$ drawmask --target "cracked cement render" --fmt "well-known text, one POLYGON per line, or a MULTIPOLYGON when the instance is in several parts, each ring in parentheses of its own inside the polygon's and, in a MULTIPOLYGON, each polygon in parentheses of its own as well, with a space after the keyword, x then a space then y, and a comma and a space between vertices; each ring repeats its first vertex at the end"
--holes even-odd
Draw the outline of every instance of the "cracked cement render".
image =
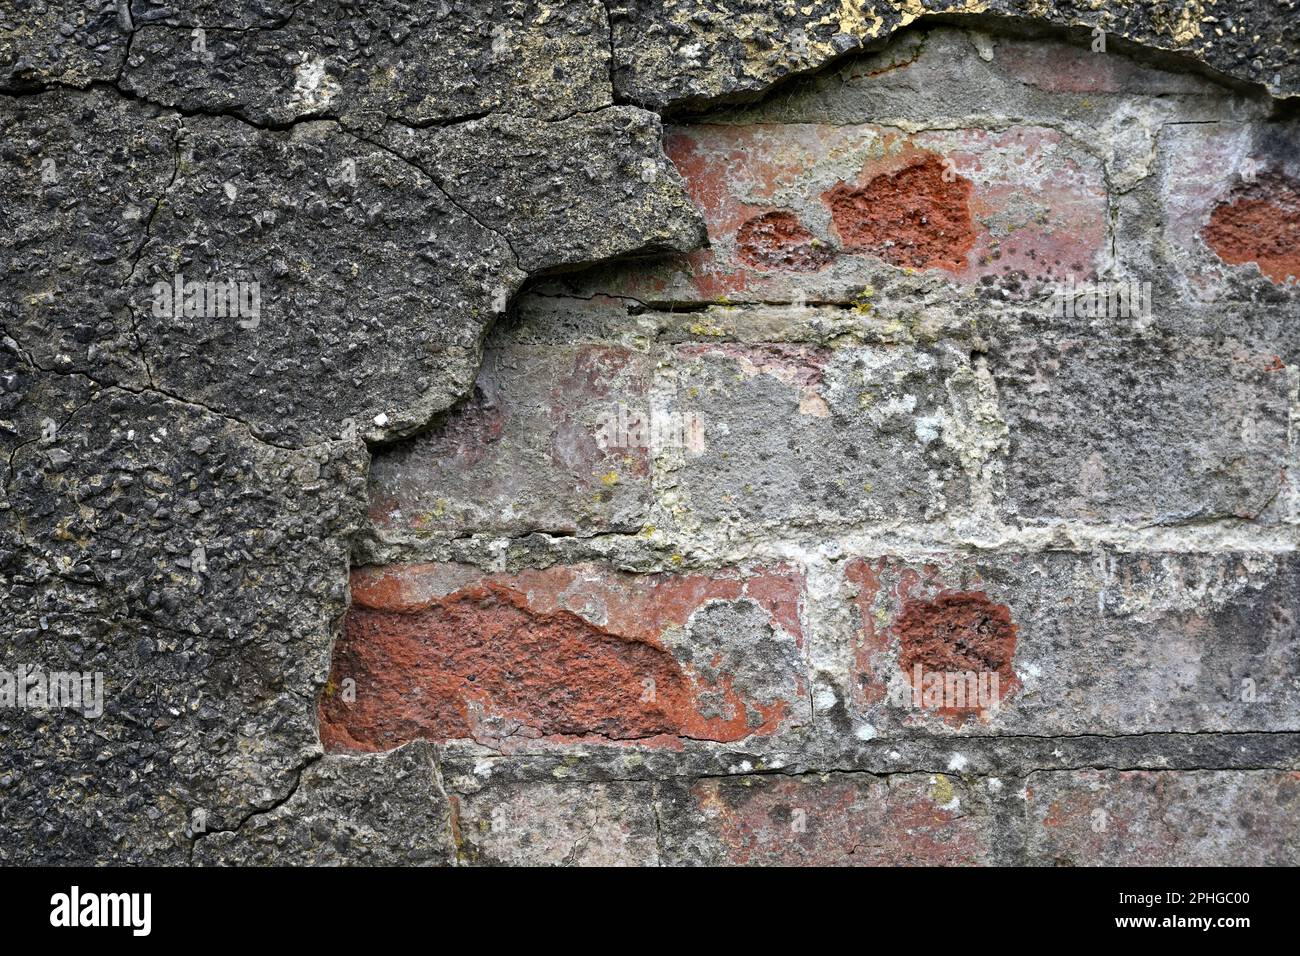
POLYGON ((6 863, 833 864, 1296 864, 1300 851, 1297 295, 1300 38, 1291 0, 1135 4, 1051 2, 816 3, 777 10, 719 0, 338 5, 310 0, 253 4, 121 2, 0 4, 0 438, 5 466, 0 513, 0 667, 103 673, 104 715, 0 705, 0 859, 6 863), (156 286, 257 282, 257 314, 157 308, 156 286), (957 708, 913 683, 955 669, 999 676, 995 700, 957 708), (1091 291, 1131 283, 1150 308, 1117 309, 1091 291))

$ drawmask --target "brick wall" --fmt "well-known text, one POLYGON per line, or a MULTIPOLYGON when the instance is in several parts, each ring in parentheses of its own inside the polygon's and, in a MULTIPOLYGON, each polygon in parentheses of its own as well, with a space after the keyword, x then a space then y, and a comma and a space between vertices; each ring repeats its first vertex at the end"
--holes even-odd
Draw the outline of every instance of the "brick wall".
POLYGON ((330 0, 46 0, 0 6, 0 864, 421 863, 1291 863, 1300 856, 1297 586, 1300 273, 1300 0, 1146 3, 1063 0, 561 0, 341 3, 330 0))
POLYGON ((1255 98, 1197 76, 1054 40, 999 37, 945 27, 903 33, 882 51, 783 86, 757 103, 674 120, 665 147, 709 229, 707 249, 622 263, 535 280, 490 336, 473 394, 419 436, 376 453, 370 475, 370 527, 354 556, 352 600, 319 709, 325 749, 377 764, 427 749, 446 797, 445 860, 515 863, 1296 863, 1300 856, 1300 780, 1289 735, 1300 730, 1297 391, 1300 249, 1300 132, 1255 98))

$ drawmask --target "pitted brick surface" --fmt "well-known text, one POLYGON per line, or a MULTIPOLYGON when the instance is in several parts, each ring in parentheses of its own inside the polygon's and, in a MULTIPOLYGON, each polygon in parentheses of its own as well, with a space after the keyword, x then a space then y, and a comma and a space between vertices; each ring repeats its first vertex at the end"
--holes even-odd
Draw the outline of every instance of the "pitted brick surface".
POLYGON ((577 741, 602 738, 671 746, 683 739, 727 742, 771 734, 793 718, 806 691, 801 674, 801 581, 780 569, 706 576, 628 576, 592 565, 482 578, 464 566, 416 566, 355 573, 353 588, 354 607, 335 655, 330 685, 321 703, 322 737, 328 749, 386 750, 412 739, 473 739, 509 747, 514 739, 577 741), (344 681, 351 681, 352 700, 344 695, 344 681))

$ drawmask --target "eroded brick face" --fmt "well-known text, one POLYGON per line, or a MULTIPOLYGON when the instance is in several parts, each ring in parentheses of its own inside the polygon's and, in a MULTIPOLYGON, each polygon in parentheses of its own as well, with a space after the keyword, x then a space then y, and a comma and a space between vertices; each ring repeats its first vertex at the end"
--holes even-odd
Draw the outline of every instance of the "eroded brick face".
POLYGON ((1220 258, 1233 265, 1254 262, 1266 276, 1278 284, 1300 278, 1300 181, 1273 170, 1238 190, 1215 208, 1203 233, 1205 240, 1220 258))
POLYGON ((810 272, 819 270, 831 260, 833 254, 828 246, 803 227, 791 212, 775 211, 748 219, 739 229, 736 236, 738 255, 748 264, 761 268, 782 269, 798 272, 810 272))
POLYGON ((971 181, 945 166, 939 157, 931 154, 893 173, 879 175, 858 189, 840 183, 822 197, 829 207, 844 250, 869 252, 892 264, 917 268, 940 268, 956 271, 964 267, 966 254, 975 244, 975 229, 970 216, 971 181))
POLYGON ((1300 287, 1293 283, 1300 127, 1202 76, 1037 37, 1011 38, 944 27, 922 30, 819 75, 796 77, 776 95, 674 114, 663 147, 709 230, 707 247, 539 276, 494 328, 476 393, 408 444, 379 450, 371 474, 371 524, 357 544, 352 597, 319 713, 327 750, 389 752, 407 740, 435 740, 460 862, 533 864, 896 865, 1297 862, 1295 757, 1300 739, 1300 458, 1297 454, 1300 287), (607 439, 634 420, 655 419, 654 437, 607 439))
POLYGON ((701 781, 687 788, 666 790, 663 809, 671 822, 664 838, 670 862, 712 865, 820 865, 853 866, 915 865, 928 866, 975 865, 989 861, 988 831, 983 825, 982 810, 961 780, 943 774, 902 777, 887 780, 841 774, 741 779, 701 781))
MULTIPOLYGON (((930 600, 907 599, 894 625, 900 645, 899 665, 905 677, 915 685, 916 673, 975 674, 977 680, 983 676, 998 675, 997 689, 988 706, 996 706, 1004 695, 1012 691, 1016 683, 1013 665, 1017 631, 1008 607, 992 602, 984 592, 954 592, 944 591, 930 600)), ((953 715, 982 710, 976 699, 941 703, 935 710, 953 715)))
POLYGON ((330 686, 321 703, 322 738, 331 749, 386 750, 412 739, 550 740, 575 742, 590 738, 671 745, 684 738, 729 742, 773 733, 795 717, 799 699, 806 695, 801 667, 801 579, 796 572, 781 568, 699 575, 627 575, 590 565, 508 575, 482 575, 465 566, 427 565, 355 571, 353 578, 353 608, 335 653, 330 686), (347 698, 344 681, 354 681, 355 701, 347 698))

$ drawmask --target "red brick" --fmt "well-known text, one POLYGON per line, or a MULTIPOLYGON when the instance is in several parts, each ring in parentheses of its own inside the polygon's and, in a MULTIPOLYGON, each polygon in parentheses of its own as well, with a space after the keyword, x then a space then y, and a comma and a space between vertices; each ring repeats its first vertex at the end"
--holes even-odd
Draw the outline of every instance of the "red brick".
POLYGON ((1298 136, 1283 126, 1267 137, 1257 135, 1250 126, 1235 124, 1189 124, 1166 127, 1159 140, 1164 160, 1159 172, 1167 262, 1186 296, 1193 301, 1212 302, 1244 295, 1238 283, 1251 277, 1256 265, 1267 281, 1282 285, 1291 274, 1300 278, 1300 261, 1295 250, 1300 231, 1300 167, 1296 162, 1298 136))
POLYGON ((1254 262, 1267 277, 1279 284, 1300 279, 1300 182, 1275 170, 1265 175, 1258 175, 1254 182, 1240 184, 1227 198, 1216 206, 1202 235, 1209 246, 1225 262, 1235 265, 1254 262))
POLYGON ((588 564, 508 574, 486 574, 464 565, 434 564, 358 569, 352 579, 353 606, 335 650, 332 678, 321 704, 322 739, 331 750, 385 750, 415 738, 492 740, 507 744, 541 738, 555 743, 604 740, 676 745, 684 738, 728 742, 775 733, 802 709, 797 700, 806 695, 802 661, 802 575, 786 567, 675 575, 634 575, 588 564), (356 681, 356 701, 348 703, 341 691, 347 678, 356 681))
POLYGON ((1023 794, 1028 809, 1027 862, 1037 865, 1147 865, 1162 866, 1247 865, 1295 866, 1300 860, 1300 774, 1293 771, 1080 771, 1039 772, 1028 777, 1023 794))
POLYGON ((976 241, 970 211, 971 181, 948 170, 937 156, 930 155, 889 174, 878 175, 862 187, 850 187, 841 182, 823 195, 845 251, 868 252, 896 265, 917 268, 941 268, 959 272, 966 264, 966 256, 976 241))
POLYGON ((748 264, 761 268, 776 268, 799 272, 817 271, 829 263, 833 255, 829 247, 810 233, 793 214, 783 211, 775 211, 755 217, 745 222, 737 232, 737 244, 739 257, 748 264))
POLYGON ((791 777, 755 776, 697 781, 687 791, 667 797, 660 806, 667 864, 698 863, 709 865, 976 865, 989 861, 987 816, 962 780, 945 775, 910 774, 881 778, 866 775, 832 774, 791 777))
POLYGON ((917 667, 922 674, 957 674, 996 675, 996 700, 999 704, 1020 686, 1013 666, 1018 631, 1009 607, 990 599, 984 591, 959 589, 945 583, 938 567, 903 568, 892 575, 892 592, 887 601, 894 609, 888 620, 877 619, 876 603, 882 587, 881 564, 855 558, 846 568, 846 579, 858 586, 855 598, 861 624, 853 645, 857 677, 852 688, 862 708, 886 699, 890 669, 896 668, 925 708, 958 725, 974 718, 987 720, 992 707, 928 705, 924 695, 925 685, 916 681, 917 667))
POLYGON ((883 268, 941 269, 963 284, 984 276, 1020 272, 1042 281, 1093 275, 1105 246, 1107 220, 1104 176, 1097 162, 1053 129, 1029 126, 1001 130, 967 129, 905 135, 896 129, 868 125, 758 124, 749 126, 697 125, 672 129, 665 143, 708 227, 711 247, 650 268, 624 269, 609 276, 610 291, 650 300, 783 299, 802 291, 808 298, 843 295, 845 288, 868 286, 883 268), (759 226, 781 222, 791 241, 756 250, 754 239, 759 226))

